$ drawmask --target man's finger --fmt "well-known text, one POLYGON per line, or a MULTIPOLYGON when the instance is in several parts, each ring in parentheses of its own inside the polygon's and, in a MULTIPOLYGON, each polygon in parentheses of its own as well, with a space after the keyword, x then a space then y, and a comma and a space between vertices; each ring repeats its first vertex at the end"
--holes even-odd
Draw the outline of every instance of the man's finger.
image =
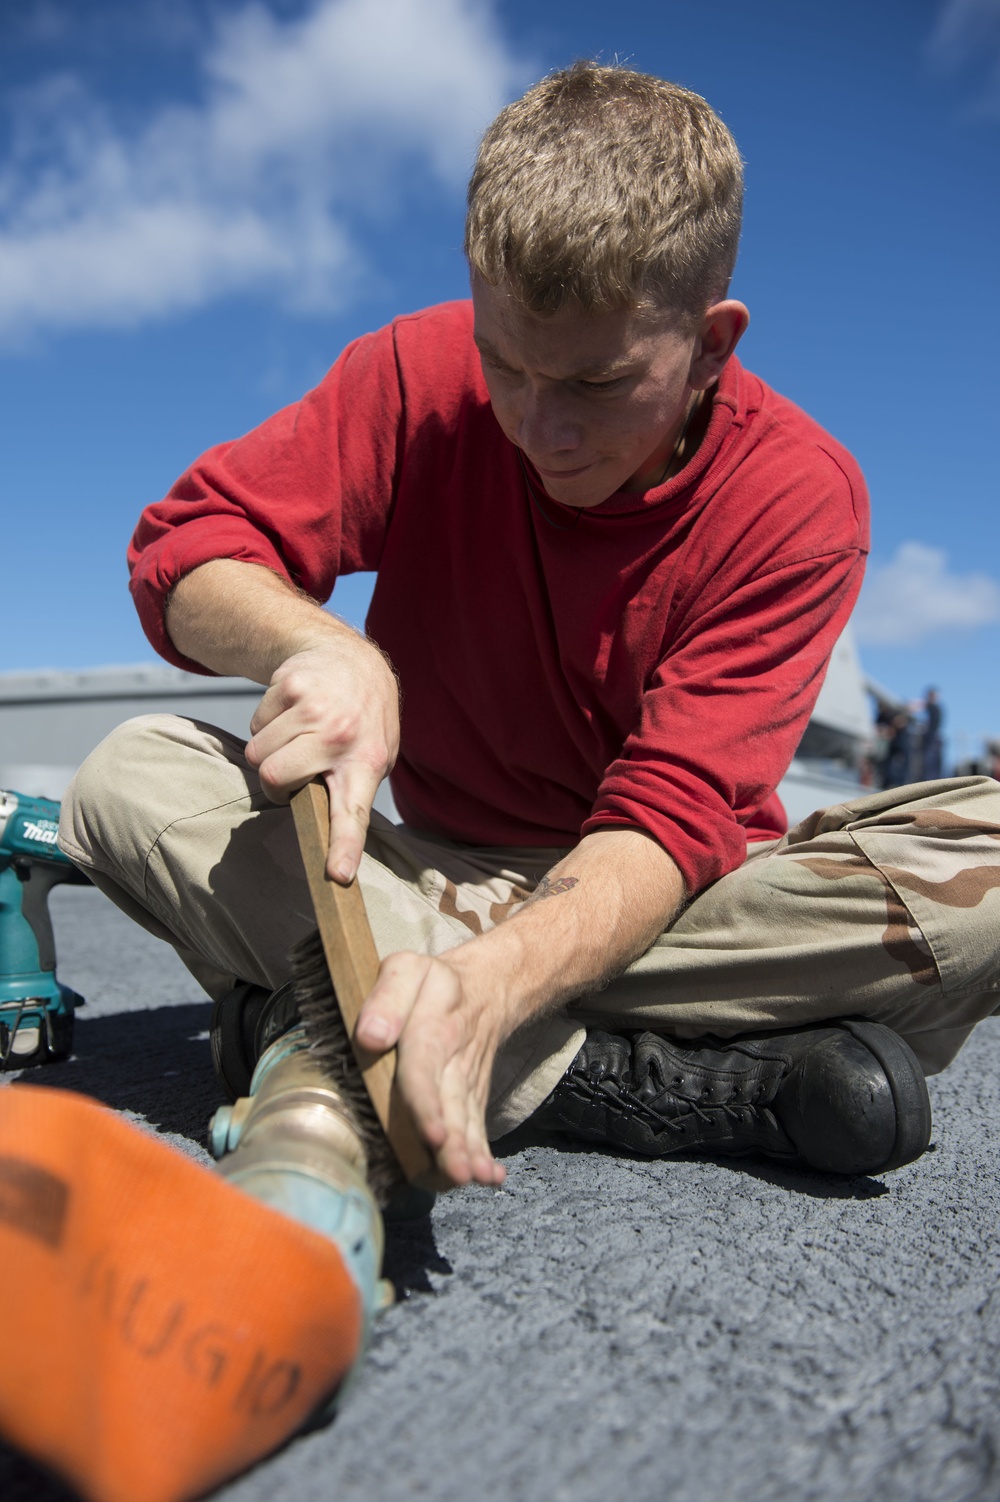
POLYGON ((288 693, 280 682, 268 687, 262 696, 250 721, 251 736, 254 737, 289 707, 288 693))
POLYGON ((282 801, 314 776, 331 768, 327 750, 315 734, 302 728, 301 719, 294 707, 286 710, 258 729, 246 746, 245 753, 248 763, 257 769, 263 791, 274 801, 282 801))
MULTIPOLYGON (((327 771, 328 763, 322 758, 315 738, 297 736, 292 739, 274 739, 274 749, 262 756, 258 750, 257 772, 262 792, 274 803, 286 803, 292 794, 320 773, 327 771)), ((265 744, 271 732, 283 724, 285 720, 278 720, 247 746, 247 761, 254 765, 250 749, 265 744)))
MULTIPOLYGON (((416 1016, 402 1034, 397 1063, 397 1082, 424 1139, 433 1151, 439 1167, 457 1184, 467 1183, 472 1176, 471 1162, 464 1146, 470 1103, 467 1085, 455 1055, 455 1041, 452 1030, 453 1019, 423 1014, 418 1028, 416 1016)), ((434 961, 429 961, 429 973, 416 1003, 424 1000, 438 973, 434 961)))
POLYGON ((489 1147, 482 1110, 463 1071, 452 1068, 445 1070, 441 1091, 447 1136, 438 1158, 442 1167, 460 1182, 475 1181, 487 1186, 499 1186, 505 1178, 505 1170, 495 1160, 489 1147))
POLYGON ((434 1153, 439 1167, 455 1184, 464 1184, 473 1180, 487 1186, 498 1187, 505 1179, 505 1170, 493 1157, 488 1144, 476 1102, 459 1085, 451 1099, 445 1091, 443 1116, 444 1126, 444 1140, 434 1153))
POLYGON ((259 767, 275 753, 303 738, 301 730, 291 717, 289 710, 277 714, 265 723, 256 723, 257 716, 251 722, 251 728, 254 732, 246 747, 246 756, 251 765, 259 767))
POLYGON ((431 963, 430 957, 402 952, 388 956, 381 964, 375 985, 363 1004, 356 1026, 358 1043, 374 1052, 382 1052, 394 1046, 412 1012, 431 963))
POLYGON ((326 869, 329 877, 345 885, 353 880, 360 864, 369 825, 371 808, 381 777, 361 762, 355 761, 341 766, 334 772, 326 774, 325 779, 329 792, 331 820, 330 825, 330 843, 326 869))

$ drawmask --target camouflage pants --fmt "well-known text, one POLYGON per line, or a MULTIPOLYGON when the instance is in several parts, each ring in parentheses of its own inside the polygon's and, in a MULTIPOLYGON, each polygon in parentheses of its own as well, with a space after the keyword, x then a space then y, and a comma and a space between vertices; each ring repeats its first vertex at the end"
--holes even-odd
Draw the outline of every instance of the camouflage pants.
MULTIPOLYGON (((582 1043, 585 1024, 649 1029, 684 1037, 780 1028, 846 1015, 863 1015, 887 1024, 905 1037, 929 1074, 952 1060, 976 1023, 999 1007, 1000 994, 1000 784, 986 778, 964 778, 893 789, 815 813, 779 840, 752 847, 744 864, 695 898, 650 949, 605 989, 521 1030, 505 1047, 495 1070, 489 1125, 494 1137, 517 1125, 544 1099, 582 1043)), ((87 760, 65 798, 60 838, 64 849, 122 909, 173 946, 211 995, 220 995, 238 977, 274 987, 287 977, 287 949, 313 922, 290 812, 266 800, 236 738, 203 724, 156 714, 120 726, 87 760)), ((472 847, 394 826, 375 813, 359 877, 380 955, 404 949, 438 954, 500 922, 567 851, 560 849, 472 847)))

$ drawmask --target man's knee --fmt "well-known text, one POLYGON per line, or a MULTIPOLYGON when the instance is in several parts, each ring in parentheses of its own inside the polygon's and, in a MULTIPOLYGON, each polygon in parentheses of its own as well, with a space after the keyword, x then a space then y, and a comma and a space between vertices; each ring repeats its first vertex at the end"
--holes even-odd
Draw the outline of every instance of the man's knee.
POLYGON ((235 771, 237 786, 246 792, 246 780, 234 766, 241 743, 224 733, 174 715, 152 714, 134 718, 117 727, 89 754, 64 795, 59 834, 60 847, 77 864, 116 874, 141 866, 164 828, 195 808, 227 794, 235 771), (220 782, 226 785, 220 795, 220 782))

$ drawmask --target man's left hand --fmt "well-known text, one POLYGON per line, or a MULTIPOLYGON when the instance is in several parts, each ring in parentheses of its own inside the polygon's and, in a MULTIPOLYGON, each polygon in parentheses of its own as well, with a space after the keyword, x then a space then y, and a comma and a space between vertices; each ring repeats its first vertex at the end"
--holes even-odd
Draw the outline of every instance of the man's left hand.
POLYGON ((505 1035, 496 1007, 485 1004, 461 969, 444 959, 400 951, 382 962, 377 982, 364 1004, 356 1028, 357 1040, 375 1054, 397 1047, 397 1082, 420 1133, 432 1151, 439 1171, 455 1186, 475 1182, 498 1188, 504 1181, 506 1169, 493 1158, 487 1138, 485 1116, 494 1058, 505 1035))
POLYGON ((402 1094, 443 1176, 456 1185, 472 1181, 499 1187, 506 1174, 490 1153, 485 1122, 494 1059, 500 1046, 523 1024, 603 985, 649 947, 685 897, 683 878, 669 854, 646 834, 632 829, 609 829, 588 834, 543 880, 535 894, 498 925, 435 958, 408 952, 391 954, 382 963, 375 986, 362 1007, 357 1026, 357 1041, 375 1054, 397 1047, 397 1077, 402 1094))

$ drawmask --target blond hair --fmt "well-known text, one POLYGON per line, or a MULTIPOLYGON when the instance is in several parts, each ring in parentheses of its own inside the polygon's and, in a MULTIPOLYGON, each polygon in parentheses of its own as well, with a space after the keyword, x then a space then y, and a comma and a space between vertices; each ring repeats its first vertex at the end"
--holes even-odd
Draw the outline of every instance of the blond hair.
POLYGON ((726 292, 737 254, 742 206, 742 162, 730 132, 704 100, 684 88, 626 68, 582 62, 547 77, 500 113, 483 138, 469 187, 465 250, 471 269, 492 287, 504 283, 527 309, 544 315, 571 304, 592 313, 650 304, 694 320, 726 292))

